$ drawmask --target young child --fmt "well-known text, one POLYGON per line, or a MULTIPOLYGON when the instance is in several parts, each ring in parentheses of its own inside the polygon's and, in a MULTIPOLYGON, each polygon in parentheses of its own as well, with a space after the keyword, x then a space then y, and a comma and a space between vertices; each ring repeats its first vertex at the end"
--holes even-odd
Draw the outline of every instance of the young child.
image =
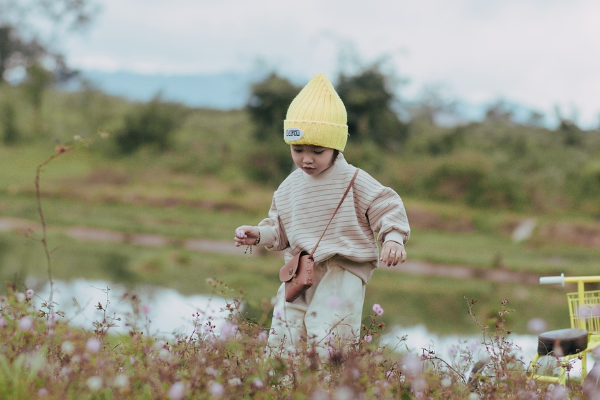
MULTIPOLYGON (((269 346, 290 351, 300 350, 302 345, 316 345, 321 360, 327 360, 329 350, 357 343, 360 335, 365 288, 379 262, 389 267, 405 261, 407 256, 404 245, 409 240, 410 230, 403 202, 395 191, 382 185, 365 171, 360 170, 355 181, 327 230, 314 255, 315 264, 314 285, 292 303, 286 303, 283 283, 278 290, 273 315, 269 346), (377 243, 382 247, 380 258, 377 243)), ((291 146, 291 156, 297 168, 283 182, 274 194, 269 215, 256 226, 244 225, 236 228, 235 246, 263 244, 268 250, 285 251, 285 263, 302 250, 311 252, 325 228, 357 169, 347 162, 342 153, 346 144, 348 133, 346 110, 342 101, 325 75, 315 75, 291 103, 284 124, 284 141, 291 146)))

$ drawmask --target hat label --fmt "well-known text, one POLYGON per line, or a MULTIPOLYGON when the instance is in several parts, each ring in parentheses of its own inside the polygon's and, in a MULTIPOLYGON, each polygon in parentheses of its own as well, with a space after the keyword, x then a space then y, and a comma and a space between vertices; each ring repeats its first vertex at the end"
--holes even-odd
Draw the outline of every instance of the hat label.
POLYGON ((286 140, 289 141, 294 141, 298 140, 302 138, 304 134, 303 130, 298 128, 288 128, 287 130, 286 128, 284 135, 286 140))

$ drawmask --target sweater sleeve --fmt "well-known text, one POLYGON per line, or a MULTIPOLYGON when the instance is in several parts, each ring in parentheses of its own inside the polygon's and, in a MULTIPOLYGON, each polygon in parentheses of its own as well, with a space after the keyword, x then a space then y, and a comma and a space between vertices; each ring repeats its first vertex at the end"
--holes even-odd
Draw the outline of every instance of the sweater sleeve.
POLYGON ((367 174, 367 176, 357 182, 362 186, 361 191, 368 197, 366 215, 373 231, 378 233, 377 241, 381 246, 385 240, 393 240, 403 244, 407 242, 410 236, 410 228, 406 211, 403 202, 400 197, 393 189, 384 186, 367 174))
POLYGON ((261 243, 269 250, 278 251, 285 250, 289 245, 286 233, 278 213, 274 195, 269 213, 269 217, 262 220, 257 226, 260 232, 261 238, 261 243))

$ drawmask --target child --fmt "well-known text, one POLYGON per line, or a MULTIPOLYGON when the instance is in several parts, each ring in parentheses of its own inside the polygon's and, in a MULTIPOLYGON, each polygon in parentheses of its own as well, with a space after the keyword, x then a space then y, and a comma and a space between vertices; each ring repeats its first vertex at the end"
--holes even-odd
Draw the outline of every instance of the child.
MULTIPOLYGON (((321 359, 326 360, 332 348, 338 349, 358 342, 365 289, 379 260, 388 267, 406 261, 405 243, 409 240, 410 230, 403 202, 395 191, 382 185, 367 173, 361 170, 314 254, 315 266, 313 287, 291 303, 286 303, 283 283, 278 290, 273 315, 269 346, 294 351, 303 343, 316 346, 321 359), (378 242, 383 248, 378 258, 378 242)), ((291 103, 284 124, 284 141, 290 145, 292 159, 298 168, 287 177, 274 194, 268 217, 255 226, 244 225, 236 228, 235 246, 263 244, 268 250, 285 250, 285 262, 301 251, 312 251, 348 186, 356 168, 347 163, 342 153, 348 137, 347 116, 344 104, 325 75, 315 75, 291 103)))

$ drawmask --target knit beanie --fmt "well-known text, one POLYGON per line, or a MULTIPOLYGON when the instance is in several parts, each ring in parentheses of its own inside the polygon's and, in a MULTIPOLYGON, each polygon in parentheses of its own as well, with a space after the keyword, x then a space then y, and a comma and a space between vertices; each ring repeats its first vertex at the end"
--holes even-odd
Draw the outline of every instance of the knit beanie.
POLYGON ((343 151, 345 147, 348 135, 347 116, 345 106, 328 78, 322 74, 316 74, 300 92, 289 106, 284 124, 284 139, 287 144, 296 145, 311 145, 325 147, 343 151))

